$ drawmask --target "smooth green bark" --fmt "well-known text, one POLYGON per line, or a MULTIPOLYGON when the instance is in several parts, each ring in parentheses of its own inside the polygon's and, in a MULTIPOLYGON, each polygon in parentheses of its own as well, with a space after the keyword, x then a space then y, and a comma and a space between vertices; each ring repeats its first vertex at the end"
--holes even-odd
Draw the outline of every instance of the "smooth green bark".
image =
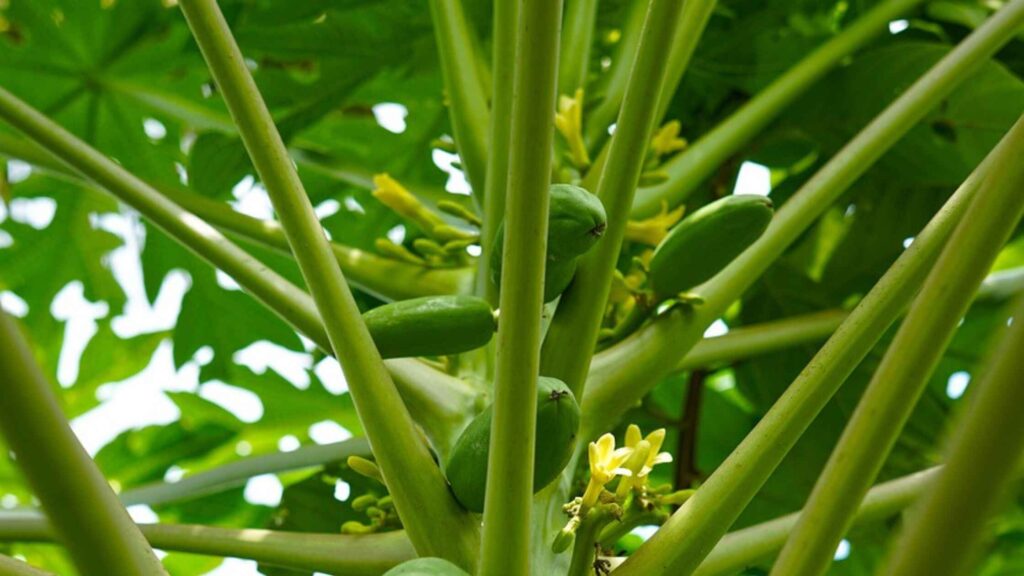
POLYGON ((196 40, 232 116, 251 159, 269 195, 318 310, 332 347, 349 384, 349 391, 388 488, 411 541, 421 555, 441 557, 466 568, 473 566, 478 531, 472 518, 457 504, 377 351, 343 275, 330 250, 329 244, 282 140, 246 66, 241 53, 215 0, 183 0, 180 5, 196 40))
POLYGON ((671 208, 681 203, 726 161, 766 127, 789 105, 846 58, 887 29, 888 22, 909 11, 919 4, 922 0, 889 0, 878 5, 840 33, 797 64, 755 96, 740 109, 696 141, 686 150, 666 163, 662 168, 668 175, 668 180, 662 184, 638 190, 632 212, 634 218, 650 217, 661 210, 663 201, 671 208))
POLYGON ((1024 404, 1024 389, 1021 379, 1024 373, 1024 298, 1019 296, 1010 316, 1014 320, 995 350, 983 375, 973 386, 978 390, 971 396, 968 410, 960 419, 947 452, 946 464, 935 483, 912 512, 896 544, 893 558, 877 573, 892 576, 926 576, 936 574, 960 575, 969 573, 983 539, 988 534, 987 523, 1007 497, 1007 489, 1015 477, 1014 464, 1024 452, 1024 422, 1019 411, 1024 404))
POLYGON ((79 571, 88 576, 148 576, 166 574, 160 562, 93 461, 78 441, 62 411, 57 397, 36 361, 31 348, 17 323, 4 312, 0 312, 0 426, 7 445, 15 455, 15 460, 53 524, 56 537, 66 547, 79 571))
POLYGON ((603 236, 592 250, 581 258, 573 282, 562 296, 544 342, 541 354, 541 370, 543 374, 563 380, 577 396, 581 396, 609 294, 613 276, 624 237, 634 193, 639 180, 656 119, 655 114, 659 95, 666 76, 663 58, 672 45, 683 0, 651 0, 617 125, 595 193, 604 205, 609 222, 603 236))
POLYGON ((533 467, 536 418, 536 401, 548 220, 548 207, 562 3, 545 0, 524 0, 519 7, 511 123, 500 300, 501 317, 496 342, 497 351, 493 411, 484 515, 483 540, 479 570, 481 576, 527 576, 530 570, 531 503, 533 491, 533 467))
MULTIPOLYGON (((972 299, 975 291, 1024 212, 1024 162, 1024 120, 1023 116, 1006 136, 999 150, 993 153, 987 173, 963 217, 934 266, 857 406, 813 491, 794 531, 773 568, 773 576, 814 576, 825 572, 858 504, 879 472, 972 299)), ((1003 9, 1007 12, 1014 8, 1024 15, 1024 0, 1018 0, 1003 9)))

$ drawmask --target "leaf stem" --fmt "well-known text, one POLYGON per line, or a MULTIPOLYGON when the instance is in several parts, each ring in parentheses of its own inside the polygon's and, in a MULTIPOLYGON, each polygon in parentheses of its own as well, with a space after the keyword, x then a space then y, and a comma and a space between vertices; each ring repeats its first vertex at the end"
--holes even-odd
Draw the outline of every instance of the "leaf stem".
POLYGON ((1024 389, 1020 379, 1024 369, 1024 321, 1024 297, 1019 297, 1010 318, 1016 318, 994 351, 984 374, 975 385, 977 389, 951 440, 945 465, 934 485, 927 492, 900 534, 893 557, 881 574, 908 576, 936 574, 966 574, 986 532, 986 524, 1007 496, 1007 489, 1014 477, 1014 464, 1024 451, 1024 419, 1020 419, 1020 407, 1024 405, 1024 389))
POLYGON ((283 142, 245 64, 240 51, 215 0, 181 0, 180 5, 228 107, 256 169, 267 190, 321 316, 333 350, 342 367, 355 407, 410 539, 420 554, 441 557, 469 569, 474 561, 477 529, 470 516, 457 504, 381 360, 317 218, 283 142))
MULTIPOLYGON (((990 160, 986 160, 967 180, 862 301, 755 428, 689 500, 672 517, 663 529, 637 551, 623 567, 624 575, 642 573, 653 566, 673 566, 673 573, 690 574, 747 505, 788 451, 854 368, 869 351, 910 301, 958 219, 965 211, 967 201, 983 180, 990 160), (678 543, 681 534, 687 535, 678 543)), ((974 51, 968 40, 932 70, 942 72, 953 68, 952 74, 959 78, 964 73, 948 65, 974 51)), ((1006 29, 997 28, 996 36, 1001 38, 1015 27, 1010 19, 1006 29)), ((679 333, 670 331, 661 336, 676 338, 675 347, 679 346, 679 333)), ((741 277, 738 268, 728 273, 735 281, 741 277)), ((929 85, 930 73, 914 87, 929 85)), ((913 95, 915 87, 899 100, 905 104, 908 95, 913 95)), ((609 414, 607 407, 591 412, 609 414)), ((623 403, 622 394, 617 394, 617 402, 623 403)), ((774 257, 761 253, 768 261, 774 257)), ((746 269, 757 264, 744 263, 746 269)), ((888 121, 884 112, 879 118, 888 121)), ((714 310, 718 315, 724 307, 714 310)), ((598 406, 610 406, 599 401, 598 406)))
POLYGON ((461 0, 429 0, 445 87, 449 102, 449 115, 460 160, 478 203, 480 203, 486 177, 488 152, 487 131, 489 116, 487 97, 484 91, 484 81, 480 76, 478 49, 464 11, 461 0))
POLYGON ((1003 8, 984 25, 977 29, 919 79, 846 145, 777 211, 772 223, 759 240, 715 277, 695 290, 706 300, 692 311, 674 310, 657 318, 618 345, 632 347, 637 354, 610 370, 593 376, 583 400, 584 420, 612 422, 629 406, 638 401, 657 382, 674 368, 680 356, 684 355, 700 340, 703 333, 836 199, 928 112, 975 71, 1011 37, 1024 15, 1021 3, 1014 1, 1003 8))
POLYGON ((120 499, 125 505, 144 504, 153 506, 194 499, 224 491, 244 484, 249 478, 263 474, 282 472, 321 466, 329 463, 342 461, 353 455, 365 456, 370 454, 369 445, 364 438, 360 437, 323 445, 308 445, 289 452, 277 452, 231 462, 206 471, 187 476, 175 482, 158 482, 127 490, 120 494, 120 499))
POLYGON ((612 277, 622 245, 632 199, 638 183, 654 126, 657 101, 667 72, 663 64, 664 55, 671 47, 683 2, 679 0, 651 0, 617 125, 597 187, 596 194, 604 204, 609 221, 604 235, 590 252, 581 258, 572 284, 562 296, 544 342, 542 351, 541 373, 564 381, 577 396, 581 397, 611 286, 612 277))
MULTIPOLYGON (((200 258, 228 274, 252 296, 328 353, 332 351, 320 318, 310 296, 231 242, 205 221, 171 201, 159 192, 4 89, 0 88, 0 117, 23 132, 41 148, 50 161, 80 174, 134 209, 200 258)), ((419 395, 433 394, 435 406, 443 406, 462 395, 463 384, 437 370, 422 371, 417 359, 388 360, 389 368, 420 372, 420 378, 414 382, 400 378, 395 381, 403 394, 419 395), (406 383, 415 385, 415 389, 405 389, 406 383)), ((447 432, 426 427, 428 436, 443 436, 447 432)), ((426 421, 437 421, 428 414, 413 413, 417 418, 426 421)), ((422 402, 412 406, 428 406, 422 402)))
MULTIPOLYGON (((678 21, 673 41, 660 56, 666 76, 655 100, 658 104, 654 107, 654 123, 659 122, 663 118, 715 7, 717 0, 696 0, 685 2, 681 11, 676 17, 678 21)), ((620 111, 620 107, 625 101, 626 82, 624 78, 619 78, 617 71, 613 71, 605 96, 589 117, 587 123, 587 139, 593 148, 607 138, 609 125, 620 111)), ((624 54, 628 54, 631 63, 637 49, 629 50, 630 43, 624 38, 624 54)), ((603 162, 604 151, 598 154, 599 159, 595 167, 603 162)), ((627 27, 627 35, 632 31, 627 27)))
POLYGON ((632 212, 634 218, 650 217, 662 209, 663 201, 671 208, 681 203, 728 159, 760 132, 797 98, 849 56, 886 29, 889 22, 920 4, 922 0, 888 0, 880 4, 794 66, 755 96, 741 108, 691 145, 687 150, 665 163, 662 168, 668 175, 668 180, 662 184, 638 190, 632 212))
POLYGON ((493 417, 484 514, 483 541, 479 571, 480 576, 526 576, 530 569, 530 543, 537 386, 548 218, 559 39, 562 3, 543 0, 523 0, 520 4, 515 44, 517 51, 512 109, 500 303, 502 314, 496 342, 497 351, 493 417))
MULTIPOLYGON (((724 535, 693 576, 723 576, 732 575, 761 561, 768 559, 780 549, 799 519, 799 511, 724 535)), ((938 466, 873 486, 860 505, 854 519, 855 525, 866 525, 887 520, 913 504, 921 495, 934 486, 943 468, 938 466)), ((1017 479, 1024 475, 1024 467, 1018 466, 1015 473, 1017 479)), ((944 573, 940 571, 931 574, 944 573)))
POLYGON ((661 90, 656 118, 656 122, 660 122, 664 117, 691 61, 698 44, 717 5, 717 0, 703 0, 686 2, 680 15, 680 23, 670 51, 667 63, 668 74, 661 90))
MULTIPOLYGON (((227 556, 249 559, 276 566, 301 570, 344 574, 354 576, 375 576, 416 555, 404 531, 397 531, 365 535, 346 535, 288 532, 259 529, 233 529, 194 525, 158 524, 139 524, 138 528, 152 546, 160 549, 216 556, 227 556)), ((0 541, 48 542, 54 540, 54 531, 45 519, 3 512, 0 516, 0 541)), ((96 572, 96 574, 109 574, 113 572, 96 572)))
POLYGON ((490 143, 484 202, 484 215, 481 236, 482 256, 478 259, 477 294, 484 296, 493 307, 498 305, 498 288, 490 279, 490 264, 498 228, 504 218, 504 214, 509 174, 509 155, 512 125, 509 119, 512 113, 514 73, 516 62, 516 38, 519 2, 515 0, 494 0, 492 51, 492 65, 493 99, 490 120, 490 143))
POLYGON ((36 362, 32 350, 19 325, 4 312, 0 312, 0 412, 0 430, 33 491, 52 520, 57 537, 68 550, 78 569, 85 575, 143 576, 166 573, 159 560, 141 534, 95 464, 78 441, 65 418, 53 389, 36 362))
MULTIPOLYGON (((428 295, 464 293, 469 292, 470 272, 466 268, 443 269, 425 268, 386 258, 348 246, 331 242, 331 249, 347 278, 362 289, 384 300, 398 300, 428 295)), ((222 231, 292 256, 287 240, 279 223, 273 220, 262 220, 238 212, 224 203, 180 187, 160 185, 154 187, 174 202, 222 231)), ((44 149, 7 134, 0 134, 0 154, 23 160, 56 176, 78 183, 89 183, 80 174, 44 149)))
POLYGON ((586 88, 591 50, 593 44, 598 4, 597 0, 568 0, 566 4, 559 62, 559 72, 558 95, 573 95, 578 88, 586 88))
MULTIPOLYGON (((1024 165, 1019 160, 1024 154, 1024 119, 1022 115, 993 156, 988 173, 934 266, 857 406, 812 493, 797 525, 773 569, 772 575, 807 576, 821 574, 826 570, 858 504, 878 473, 971 301, 971 297, 1024 212, 1024 165)), ((1024 0, 1018 0, 1003 9, 1024 14, 1024 0)))
MULTIPOLYGON (((678 363, 673 370, 682 371, 719 366, 783 349, 823 341, 830 337, 849 315, 847 311, 836 309, 815 312, 734 328, 722 336, 706 337, 699 341, 678 363)), ((976 295, 976 299, 981 301, 1006 300, 1024 289, 1024 266, 993 273, 986 277, 976 295)), ((628 344, 612 347, 595 355, 589 373, 591 378, 600 379, 600 375, 614 368, 635 355, 644 344, 643 340, 631 340, 628 344)))

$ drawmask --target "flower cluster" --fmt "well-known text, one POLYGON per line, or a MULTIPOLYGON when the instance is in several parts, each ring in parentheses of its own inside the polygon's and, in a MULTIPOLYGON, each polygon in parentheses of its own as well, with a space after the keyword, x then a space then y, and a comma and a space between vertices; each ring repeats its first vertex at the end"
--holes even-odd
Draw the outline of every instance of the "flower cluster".
POLYGON ((658 429, 643 437, 639 427, 630 424, 626 433, 624 446, 616 448, 613 434, 605 434, 588 446, 590 477, 586 490, 581 498, 577 498, 564 507, 570 515, 570 520, 557 537, 554 546, 556 553, 567 549, 584 519, 596 512, 613 517, 619 517, 631 494, 640 499, 647 499, 649 475, 655 465, 672 461, 670 453, 660 451, 665 438, 665 429, 658 429), (605 488, 618 477, 618 483, 613 493, 605 488))

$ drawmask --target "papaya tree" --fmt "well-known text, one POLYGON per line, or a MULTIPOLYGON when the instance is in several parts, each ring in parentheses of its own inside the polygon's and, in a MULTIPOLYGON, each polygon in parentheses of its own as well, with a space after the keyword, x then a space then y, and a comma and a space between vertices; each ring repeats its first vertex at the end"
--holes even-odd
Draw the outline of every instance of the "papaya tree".
POLYGON ((415 575, 722 576, 995 575, 1024 573, 1024 420, 1024 41, 1024 0, 777 0, 357 1, 205 0, 0 0, 0 479, 0 575, 415 575))

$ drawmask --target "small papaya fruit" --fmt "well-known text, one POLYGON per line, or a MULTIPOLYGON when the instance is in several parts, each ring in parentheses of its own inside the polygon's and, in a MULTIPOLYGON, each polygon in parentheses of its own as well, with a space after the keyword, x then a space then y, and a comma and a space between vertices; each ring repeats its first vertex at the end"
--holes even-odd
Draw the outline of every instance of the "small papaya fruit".
MULTIPOLYGON (((577 259, 595 245, 605 231, 607 219, 603 205, 597 197, 581 187, 567 184, 555 184, 550 187, 548 231, 544 291, 544 301, 549 302, 558 297, 569 285, 575 273, 577 259)), ((492 283, 500 287, 504 226, 503 222, 498 229, 490 263, 492 283)))
POLYGON ((424 557, 406 561, 388 571, 383 576, 469 576, 469 574, 457 566, 441 558, 427 557, 424 557))
MULTIPOLYGON (((534 492, 538 492, 556 478, 566 466, 572 454, 580 421, 580 410, 573 394, 563 381, 541 376, 538 380, 537 396, 536 445, 535 449, 533 486, 534 492)), ((457 500, 467 509, 476 512, 483 512, 493 409, 490 405, 478 415, 461 434, 452 451, 446 467, 446 475, 457 500)))
POLYGON ((572 259, 582 255, 591 249, 602 236, 607 226, 607 217, 603 204, 597 196, 578 186, 566 184, 555 184, 550 187, 549 195, 548 244, 547 254, 549 260, 559 261, 572 259))
POLYGON ((492 337, 497 327, 493 311, 486 301, 477 297, 462 295, 445 295, 416 298, 383 305, 363 314, 363 318, 382 358, 447 355, 465 352, 486 345, 492 337))
POLYGON ((773 206, 771 200, 764 196, 748 194, 744 195, 731 195, 713 202, 692 213, 673 228, 657 247, 649 263, 649 277, 654 292, 661 298, 670 297, 699 285, 713 277, 759 238, 769 224, 773 215, 773 206))

